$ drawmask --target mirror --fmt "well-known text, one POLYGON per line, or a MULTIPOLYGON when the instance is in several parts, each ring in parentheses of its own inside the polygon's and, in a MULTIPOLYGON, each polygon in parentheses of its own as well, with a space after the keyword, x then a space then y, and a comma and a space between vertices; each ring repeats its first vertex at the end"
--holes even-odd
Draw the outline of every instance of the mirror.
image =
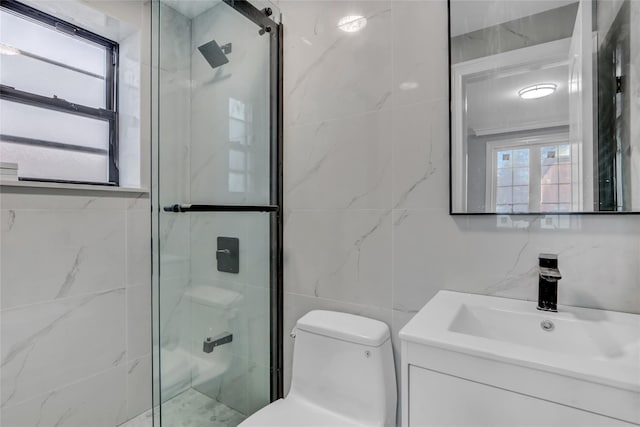
POLYGON ((450 0, 450 8, 451 213, 496 213, 501 214, 524 213, 640 212, 640 0, 450 0))

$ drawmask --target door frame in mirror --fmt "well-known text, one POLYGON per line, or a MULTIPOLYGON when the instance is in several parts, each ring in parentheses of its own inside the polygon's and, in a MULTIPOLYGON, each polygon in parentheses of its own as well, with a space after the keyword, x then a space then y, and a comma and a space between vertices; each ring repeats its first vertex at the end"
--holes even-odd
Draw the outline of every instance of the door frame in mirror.
MULTIPOLYGON (((450 64, 450 172, 451 176, 450 191, 450 206, 452 214, 467 214, 467 181, 466 152, 463 135, 464 123, 464 86, 463 82, 466 76, 485 73, 490 74, 498 69, 515 68, 530 66, 543 62, 547 64, 568 64, 567 53, 569 49, 570 39, 564 39, 471 60, 455 64, 450 64)), ((546 123, 544 127, 553 127, 569 125, 568 121, 546 123)), ((524 127, 509 129, 509 131, 515 131, 530 130, 524 127)), ((477 212, 488 214, 497 214, 494 212, 477 212)))

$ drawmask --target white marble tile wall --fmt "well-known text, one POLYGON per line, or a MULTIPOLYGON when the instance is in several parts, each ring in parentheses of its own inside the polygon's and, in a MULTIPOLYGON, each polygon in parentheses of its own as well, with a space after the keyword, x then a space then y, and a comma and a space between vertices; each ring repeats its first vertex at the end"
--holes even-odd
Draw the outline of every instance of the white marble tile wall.
POLYGON ((151 406, 150 224, 148 197, 144 194, 85 192, 70 190, 32 190, 3 187, 0 193, 0 267, 2 274, 0 278, 1 402, 0 424, 10 426, 57 425, 64 426, 112 426, 135 416, 151 406))
POLYGON ((559 292, 560 303, 640 313, 640 220, 634 216, 584 216, 512 219, 505 217, 453 217, 448 214, 448 111, 447 6, 445 1, 390 1, 279 1, 285 21, 285 248, 285 383, 289 385, 292 349, 288 333, 298 318, 311 309, 336 309, 380 319, 390 324, 397 351, 397 332, 440 288, 530 300, 537 299, 536 265, 538 252, 558 252, 563 276, 559 292), (344 33, 336 27, 339 17, 358 14, 368 18, 366 27, 358 33, 344 33))
MULTIPOLYGON (((149 409, 151 405, 151 357, 150 208, 148 194, 52 189, 35 189, 0 187, 0 426, 115 426, 149 409)), ((121 86, 139 91, 138 100, 135 96, 124 98, 124 141, 134 138, 136 143, 122 148, 122 184, 148 186, 149 164, 149 51, 149 4, 141 1, 125 1, 78 3, 66 1, 31 1, 35 6, 46 8, 50 13, 61 14, 121 42, 122 68, 131 79, 121 86)))

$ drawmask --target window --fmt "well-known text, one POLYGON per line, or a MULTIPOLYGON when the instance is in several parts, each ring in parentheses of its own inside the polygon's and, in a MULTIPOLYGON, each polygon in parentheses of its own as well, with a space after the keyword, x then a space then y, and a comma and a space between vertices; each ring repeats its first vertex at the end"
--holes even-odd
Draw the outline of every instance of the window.
POLYGON ((229 144, 230 142, 229 156, 228 191, 232 193, 244 193, 249 191, 249 186, 251 182, 250 168, 250 148, 252 140, 251 125, 253 117, 251 106, 233 98, 229 98, 229 144))
POLYGON ((487 182, 489 206, 494 212, 501 213, 545 212, 570 212, 575 191, 572 175, 574 173, 570 146, 565 135, 556 135, 548 138, 538 138, 533 141, 524 140, 493 142, 487 143, 487 170, 491 171, 487 182))
POLYGON ((18 164, 18 176, 23 180, 93 183, 118 185, 118 149, 117 78, 118 44, 103 37, 12 0, 2 0, 0 11, 0 160, 18 164))

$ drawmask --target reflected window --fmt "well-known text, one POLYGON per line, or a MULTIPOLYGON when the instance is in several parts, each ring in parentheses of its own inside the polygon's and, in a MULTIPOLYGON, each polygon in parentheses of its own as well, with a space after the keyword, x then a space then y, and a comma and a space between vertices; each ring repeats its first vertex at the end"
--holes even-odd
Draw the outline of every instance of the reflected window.
POLYGON ((63 181, 118 184, 117 152, 118 148, 116 83, 118 55, 118 44, 103 37, 13 0, 3 0, 0 7, 0 156, 3 162, 17 163, 20 180, 63 181))
POLYGON ((487 170, 492 172, 487 175, 491 181, 486 184, 491 193, 487 195, 489 210, 497 213, 556 212, 571 212, 573 192, 572 183, 572 159, 570 145, 566 143, 521 141, 488 142, 487 147, 487 170))
POLYGON ((234 193, 244 193, 249 191, 251 181, 250 172, 251 168, 250 149, 252 141, 252 115, 251 106, 246 104, 239 100, 233 98, 229 98, 229 148, 228 171, 228 191, 234 193))

